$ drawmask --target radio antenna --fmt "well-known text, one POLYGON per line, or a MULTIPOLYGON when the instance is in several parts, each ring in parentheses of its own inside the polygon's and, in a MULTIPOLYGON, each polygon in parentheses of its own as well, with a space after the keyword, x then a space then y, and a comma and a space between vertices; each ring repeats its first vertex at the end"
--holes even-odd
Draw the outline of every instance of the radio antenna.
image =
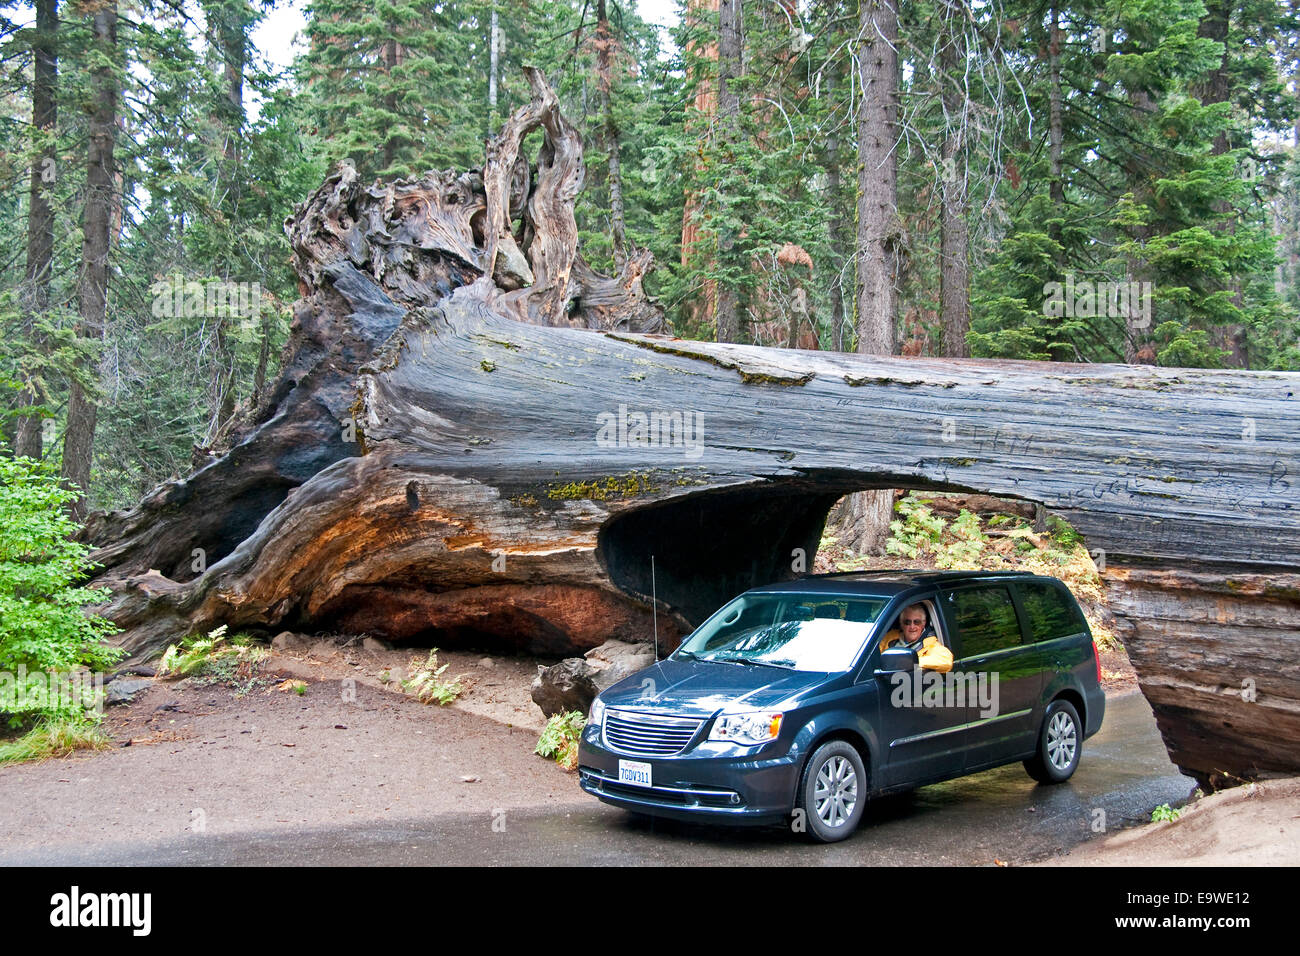
POLYGON ((657 662, 659 660, 658 643, 657 616, 657 592, 655 580, 655 560, 653 555, 651 555, 652 587, 652 614, 654 633, 654 657, 657 662))

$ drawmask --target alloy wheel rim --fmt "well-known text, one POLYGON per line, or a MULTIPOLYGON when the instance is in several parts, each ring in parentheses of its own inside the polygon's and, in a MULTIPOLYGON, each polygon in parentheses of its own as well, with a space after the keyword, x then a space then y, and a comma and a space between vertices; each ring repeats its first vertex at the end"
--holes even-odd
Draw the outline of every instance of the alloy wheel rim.
POLYGON ((1048 726, 1047 748, 1049 760, 1058 771, 1063 771, 1070 766, 1074 759, 1077 747, 1077 735, 1074 721, 1065 711, 1058 711, 1053 717, 1048 726))
POLYGON ((841 755, 835 755, 824 762, 817 772, 814 797, 815 810, 822 823, 831 828, 838 828, 846 824, 853 814, 858 798, 858 784, 856 772, 851 762, 841 755))

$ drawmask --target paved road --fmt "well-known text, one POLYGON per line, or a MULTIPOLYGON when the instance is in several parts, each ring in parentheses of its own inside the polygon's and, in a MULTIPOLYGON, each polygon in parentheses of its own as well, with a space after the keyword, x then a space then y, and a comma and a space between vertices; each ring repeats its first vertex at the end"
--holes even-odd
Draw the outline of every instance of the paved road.
POLYGON ((581 799, 551 811, 507 810, 493 814, 453 814, 390 823, 216 835, 194 834, 157 843, 68 847, 16 854, 0 851, 0 865, 520 865, 668 865, 697 864, 902 865, 987 864, 1000 860, 1021 863, 1052 856, 1099 834, 1092 827, 1103 818, 1109 830, 1148 820, 1152 806, 1184 799, 1195 785, 1170 764, 1146 700, 1137 692, 1110 699, 1103 730, 1085 744, 1080 768, 1068 783, 1054 787, 1037 787, 1017 764, 875 802, 859 831, 849 840, 830 846, 812 846, 783 828, 740 830, 640 820, 579 793, 581 799))

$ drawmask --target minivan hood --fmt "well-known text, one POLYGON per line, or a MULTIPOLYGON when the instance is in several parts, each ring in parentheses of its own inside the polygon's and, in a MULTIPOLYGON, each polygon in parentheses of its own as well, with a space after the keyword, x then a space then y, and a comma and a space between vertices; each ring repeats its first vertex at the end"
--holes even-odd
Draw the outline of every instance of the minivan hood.
POLYGON ((664 660, 622 680, 601 693, 600 697, 607 707, 674 715, 708 717, 725 708, 732 710, 773 708, 800 694, 826 682, 832 675, 822 672, 783 670, 771 667, 696 660, 664 660))

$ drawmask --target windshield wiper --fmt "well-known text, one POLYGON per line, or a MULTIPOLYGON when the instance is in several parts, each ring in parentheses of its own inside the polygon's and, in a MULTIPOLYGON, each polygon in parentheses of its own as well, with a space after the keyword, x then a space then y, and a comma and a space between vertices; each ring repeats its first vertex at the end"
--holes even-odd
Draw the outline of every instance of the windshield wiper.
POLYGON ((719 657, 710 658, 710 660, 741 664, 748 664, 760 666, 774 667, 780 669, 795 669, 793 662, 773 662, 747 658, 735 657, 719 657))

